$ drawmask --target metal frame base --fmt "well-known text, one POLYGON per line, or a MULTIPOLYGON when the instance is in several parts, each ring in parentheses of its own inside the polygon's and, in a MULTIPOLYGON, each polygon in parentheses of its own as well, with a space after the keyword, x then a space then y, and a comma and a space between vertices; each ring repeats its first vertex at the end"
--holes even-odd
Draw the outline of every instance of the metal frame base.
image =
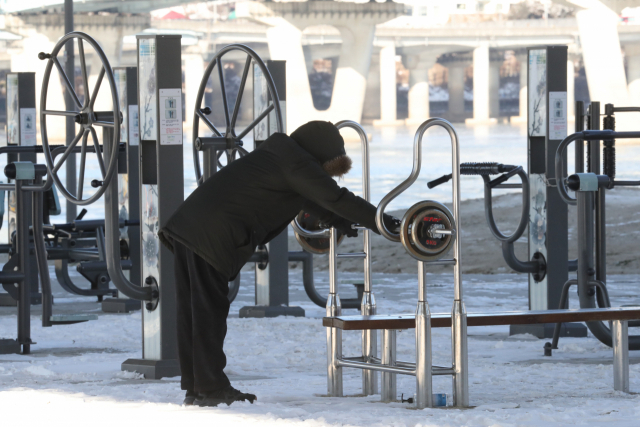
POLYGON ((141 301, 132 299, 120 298, 108 298, 103 300, 102 305, 102 311, 106 313, 129 313, 133 311, 140 310, 142 306, 141 301))
MULTIPOLYGON (((521 334, 530 334, 540 339, 548 339, 553 338, 555 324, 551 323, 547 323, 545 324, 515 325, 510 325, 509 336, 521 334)), ((563 323, 560 332, 560 337, 565 337, 584 338, 588 336, 586 326, 582 323, 563 323)))
POLYGON ((305 317, 305 311, 301 307, 295 306, 245 306, 240 309, 239 314, 239 318, 269 318, 281 316, 301 317, 305 317))
MULTIPOLYGON (((17 301, 11 297, 9 293, 0 293, 0 306, 5 307, 13 307, 17 306, 17 301)), ((42 293, 31 293, 31 305, 38 305, 42 304, 42 293)))
POLYGON ((0 354, 20 354, 22 349, 20 344, 16 340, 12 339, 0 339, 0 354))
POLYGON ((175 377, 181 375, 179 364, 177 359, 159 360, 135 359, 127 359, 121 366, 121 371, 136 372, 144 375, 145 379, 159 379, 167 377, 175 377))

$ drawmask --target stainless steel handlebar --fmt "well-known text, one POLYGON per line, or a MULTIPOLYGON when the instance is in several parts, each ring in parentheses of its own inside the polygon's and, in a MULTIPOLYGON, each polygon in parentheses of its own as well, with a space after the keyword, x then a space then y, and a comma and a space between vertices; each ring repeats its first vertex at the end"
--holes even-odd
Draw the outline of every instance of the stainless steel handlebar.
MULTIPOLYGON (((361 125, 354 121, 348 120, 338 122, 335 126, 339 129, 346 128, 354 129, 359 135, 362 145, 362 165, 363 199, 370 202, 370 186, 369 147, 369 142, 365 131, 361 125)), ((312 231, 304 229, 298 222, 296 217, 291 223, 291 224, 295 232, 303 237, 310 238, 325 238, 330 236, 330 229, 312 231)))
POLYGON ((376 223, 381 234, 390 241, 401 242, 400 234, 393 233, 386 228, 383 219, 384 212, 388 204, 409 188, 417 179, 421 170, 422 150, 422 140, 425 133, 431 126, 439 126, 444 128, 448 132, 451 139, 452 149, 453 191, 453 215, 458 223, 459 199, 459 180, 460 176, 459 155, 459 144, 457 134, 451 123, 446 120, 438 118, 434 118, 426 121, 418 128, 414 138, 414 154, 413 169, 409 177, 385 196, 378 206, 376 216, 376 223))

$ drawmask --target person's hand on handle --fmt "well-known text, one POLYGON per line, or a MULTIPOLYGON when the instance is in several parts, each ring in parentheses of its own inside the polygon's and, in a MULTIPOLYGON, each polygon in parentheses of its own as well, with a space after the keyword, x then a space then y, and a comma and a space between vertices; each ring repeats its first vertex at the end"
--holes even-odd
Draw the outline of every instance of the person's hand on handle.
POLYGON ((385 226, 391 233, 396 234, 400 234, 401 220, 397 218, 387 214, 384 214, 383 220, 385 226))
POLYGON ((326 224, 331 227, 334 227, 344 235, 348 237, 358 237, 358 230, 351 227, 356 224, 344 218, 337 216, 326 224))

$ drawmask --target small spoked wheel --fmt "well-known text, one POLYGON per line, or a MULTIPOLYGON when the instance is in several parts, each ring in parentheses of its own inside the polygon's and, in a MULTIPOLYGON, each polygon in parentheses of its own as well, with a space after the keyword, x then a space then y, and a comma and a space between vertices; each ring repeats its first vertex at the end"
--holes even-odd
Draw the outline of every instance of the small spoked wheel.
POLYGON ((443 204, 433 201, 422 201, 411 207, 405 214, 402 221, 400 235, 402 244, 410 255, 414 258, 421 261, 431 261, 440 259, 451 249, 456 237, 456 228, 453 216, 449 210, 443 204))
POLYGON ((40 118, 43 149, 47 167, 56 185, 66 199, 77 205, 88 205, 100 198, 105 191, 108 183, 115 172, 117 164, 120 126, 120 115, 116 84, 110 64, 100 46, 93 38, 82 32, 71 32, 62 37, 54 47, 50 54, 40 53, 38 58, 48 61, 43 78, 40 103, 40 118), (53 157, 46 123, 51 116, 73 117, 80 128, 76 135, 63 153, 57 158, 53 157), (72 42, 76 45, 80 64, 81 82, 83 93, 79 96, 75 88, 76 76, 67 76, 58 56, 67 42, 72 42), (51 73, 55 66, 64 88, 71 96, 75 108, 61 110, 48 108, 48 99, 60 99, 61 94, 49 93, 51 73), (80 165, 78 170, 77 187, 72 193, 63 183, 59 176, 59 172, 71 154, 78 151, 77 145, 80 144, 80 165), (96 190, 86 198, 84 194, 84 187, 87 153, 95 152, 99 168, 100 180, 94 180, 106 185, 98 185, 96 190), (101 68, 92 91, 89 91, 89 77, 85 52, 85 46, 91 47, 95 56, 100 60, 101 68), (108 83, 113 110, 107 111, 95 111, 95 103, 100 90, 102 81, 105 77, 108 83), (96 127, 112 127, 111 138, 100 143, 102 136, 96 131, 96 127), (108 153, 108 159, 103 158, 103 150, 108 143, 108 149, 104 151, 108 153), (88 149, 89 137, 93 147, 88 149))
POLYGON ((243 139, 257 126, 273 111, 275 115, 277 132, 284 132, 282 113, 280 108, 278 94, 272 78, 265 64, 257 53, 247 46, 239 44, 231 44, 221 49, 210 62, 203 76, 196 99, 193 126, 193 153, 195 174, 198 185, 204 181, 203 174, 199 155, 199 151, 210 149, 207 143, 214 143, 216 147, 216 166, 221 169, 224 165, 221 160, 222 155, 226 155, 226 164, 231 163, 237 156, 241 157, 249 153, 243 146, 243 139), (238 120, 240 113, 240 107, 247 80, 250 76, 252 62, 258 67, 265 78, 266 86, 263 90, 264 107, 250 124, 242 129, 238 129, 238 120), (208 83, 212 76, 215 68, 220 92, 220 99, 211 102, 220 102, 224 115, 224 122, 216 123, 213 114, 216 105, 205 106, 203 102, 208 83), (245 57, 244 66, 240 79, 235 78, 233 82, 226 81, 223 57, 230 52, 232 56, 239 54, 245 57), (234 98, 231 92, 235 92, 235 100, 231 110, 229 101, 234 98), (208 129, 200 132, 200 124, 201 120, 208 129))

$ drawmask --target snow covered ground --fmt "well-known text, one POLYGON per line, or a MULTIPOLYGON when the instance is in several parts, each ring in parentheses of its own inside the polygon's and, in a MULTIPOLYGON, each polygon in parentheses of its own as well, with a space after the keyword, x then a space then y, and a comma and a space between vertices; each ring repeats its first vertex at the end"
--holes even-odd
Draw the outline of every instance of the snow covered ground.
MULTIPOLYGON (((291 303, 305 308, 308 318, 237 319, 238 308, 253 303, 252 273, 243 274, 243 287, 232 307, 226 349, 228 357, 228 373, 235 387, 259 395, 256 404, 241 403, 217 408, 180 407, 183 396, 177 377, 153 382, 120 370, 120 364, 127 358, 140 357, 141 313, 121 315, 101 314, 99 305, 86 298, 72 297, 57 289, 54 312, 98 312, 99 320, 76 325, 41 328, 37 311, 32 318, 34 346, 32 355, 0 355, 0 426, 29 425, 97 426, 108 425, 238 425, 371 426, 464 425, 499 426, 600 425, 637 426, 640 422, 640 396, 612 391, 612 350, 593 338, 562 339, 552 358, 542 357, 544 341, 525 335, 508 337, 508 327, 469 328, 470 399, 473 408, 464 410, 449 408, 411 410, 406 403, 381 404, 378 396, 360 397, 361 371, 344 369, 345 398, 326 398, 325 330, 321 325, 322 309, 311 304, 304 294, 299 273, 291 275, 291 303)), ((465 275, 466 308, 471 312, 527 309, 526 288, 523 275, 465 275)), ((413 312, 417 292, 416 277, 408 274, 374 275, 374 287, 380 313, 413 312)), ((429 301, 433 312, 450 311, 452 291, 452 275, 429 275, 429 301)), ((639 276, 612 276, 609 286, 613 305, 640 303, 637 291, 639 276)), ((449 329, 434 330, 434 364, 450 364, 449 329)), ((0 308, 0 337, 15 337, 15 308, 0 308)), ((413 336, 410 330, 398 334, 398 359, 413 360, 413 336)), ((631 352, 631 390, 640 392, 640 352, 631 352)), ((358 355, 360 342, 358 332, 344 333, 344 355, 358 355)), ((362 280, 357 272, 340 275, 342 297, 353 297, 355 293, 349 283, 362 280)), ((398 392, 411 397, 415 389, 414 377, 398 376, 398 392)), ((434 377, 434 392, 451 394, 450 377, 434 377)), ((320 291, 326 294, 328 275, 315 273, 320 291)))

